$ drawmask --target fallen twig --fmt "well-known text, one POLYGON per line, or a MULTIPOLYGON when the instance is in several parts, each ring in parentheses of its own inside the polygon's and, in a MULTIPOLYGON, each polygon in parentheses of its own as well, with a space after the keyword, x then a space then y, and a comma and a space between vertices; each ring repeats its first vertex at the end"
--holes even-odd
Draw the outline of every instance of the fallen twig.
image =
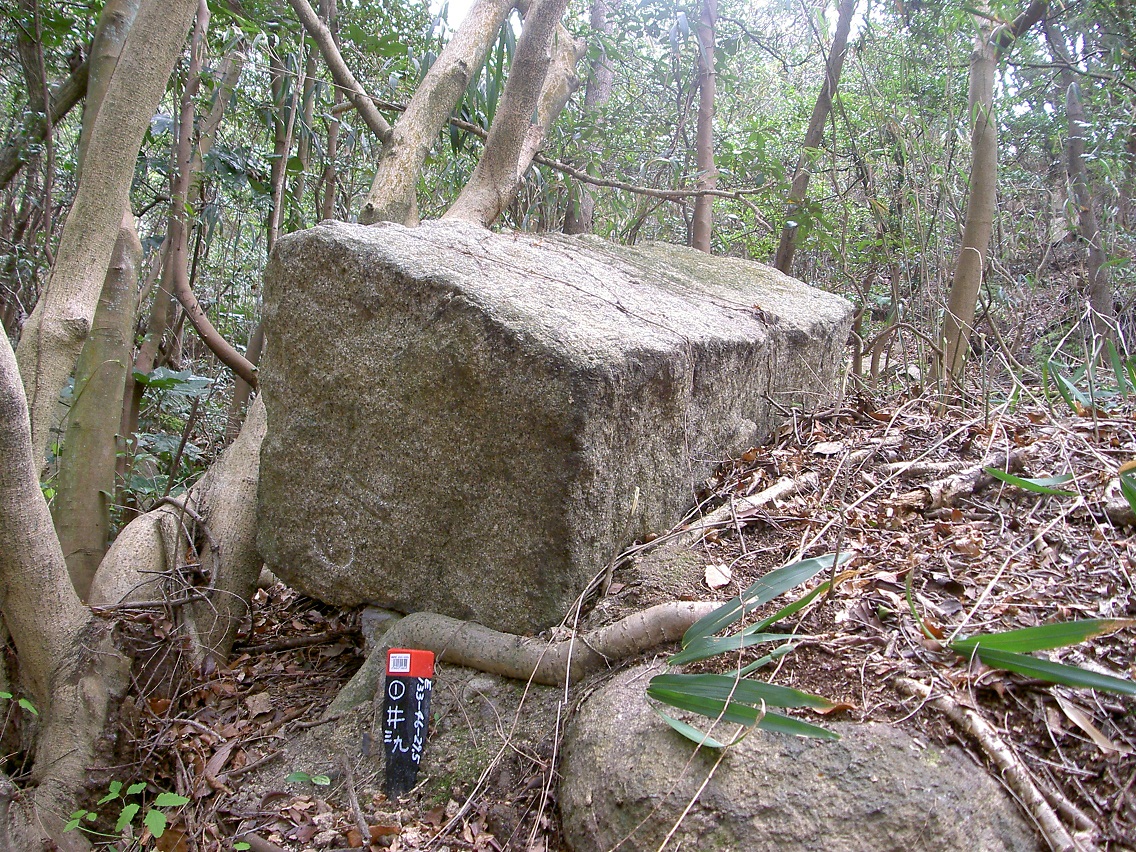
POLYGON ((1020 759, 1005 743, 992 726, 975 711, 962 706, 948 696, 940 694, 933 697, 931 687, 908 678, 895 678, 895 686, 903 693, 920 698, 943 713, 961 729, 972 737, 1001 772, 1004 781, 1036 823, 1050 847, 1059 852, 1090 852, 1099 848, 1094 838, 1100 835, 1095 829, 1088 838, 1080 834, 1076 840, 1070 835, 1020 759))

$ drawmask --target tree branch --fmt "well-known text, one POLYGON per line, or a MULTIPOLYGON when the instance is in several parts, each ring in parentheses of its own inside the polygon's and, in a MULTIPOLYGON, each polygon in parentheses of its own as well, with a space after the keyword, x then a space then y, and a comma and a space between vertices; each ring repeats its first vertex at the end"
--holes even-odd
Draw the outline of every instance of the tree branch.
POLYGON ((345 90, 350 103, 355 107, 366 124, 384 145, 390 142, 393 131, 392 127, 378 111, 371 99, 349 69, 334 41, 331 31, 320 19, 307 0, 288 0, 302 24, 318 47, 336 84, 345 90))
POLYGON ((88 77, 89 59, 84 59, 67 78, 52 89, 50 115, 37 114, 32 122, 0 149, 0 191, 6 189, 21 167, 28 161, 29 155, 44 138, 49 127, 57 124, 85 95, 88 77))
POLYGON ((473 77, 483 66, 493 41, 493 37, 515 4, 515 0, 477 0, 456 34, 452 37, 428 71, 398 122, 378 164, 372 186, 359 216, 359 222, 366 225, 385 220, 414 225, 417 221, 416 185, 426 157, 439 133, 463 95, 473 77))
POLYGON ((524 20, 523 27, 509 71, 507 82, 492 123, 483 153, 462 193, 443 217, 469 220, 488 226, 495 220, 514 197, 521 178, 545 134, 541 124, 533 124, 531 118, 538 109, 552 57, 552 41, 568 0, 535 0, 524 20))

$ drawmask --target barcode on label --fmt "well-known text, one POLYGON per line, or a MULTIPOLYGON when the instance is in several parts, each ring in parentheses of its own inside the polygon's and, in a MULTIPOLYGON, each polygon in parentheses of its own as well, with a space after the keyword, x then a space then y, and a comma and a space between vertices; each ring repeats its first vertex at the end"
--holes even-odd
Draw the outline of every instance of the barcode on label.
POLYGON ((411 655, 408 653, 394 653, 390 655, 388 663, 388 671, 391 673, 409 673, 411 666, 411 655))

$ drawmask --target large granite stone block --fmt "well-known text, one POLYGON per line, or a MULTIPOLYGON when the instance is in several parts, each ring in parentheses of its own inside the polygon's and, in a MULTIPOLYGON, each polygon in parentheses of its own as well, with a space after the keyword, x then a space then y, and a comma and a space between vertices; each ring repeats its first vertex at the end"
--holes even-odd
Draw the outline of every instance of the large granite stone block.
POLYGON ((662 245, 619 247, 593 238, 493 233, 465 223, 426 223, 414 230, 391 224, 367 227, 330 222, 281 239, 266 272, 265 319, 268 347, 261 383, 270 422, 263 446, 259 500, 259 545, 271 569, 306 594, 345 606, 368 602, 403 611, 431 610, 515 632, 533 632, 559 622, 577 595, 623 545, 676 523, 714 463, 745 448, 777 424, 777 406, 814 408, 833 397, 851 317, 850 304, 758 264, 662 245))

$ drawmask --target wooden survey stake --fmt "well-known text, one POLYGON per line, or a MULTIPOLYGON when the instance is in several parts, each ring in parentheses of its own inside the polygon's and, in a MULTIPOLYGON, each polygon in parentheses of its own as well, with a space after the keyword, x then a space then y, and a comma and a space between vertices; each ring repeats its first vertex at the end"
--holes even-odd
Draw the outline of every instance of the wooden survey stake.
POLYGON ((387 655, 385 690, 382 727, 386 766, 385 779, 385 793, 391 800, 411 791, 415 784, 427 733, 434 661, 434 655, 431 651, 403 649, 391 649, 387 655))

